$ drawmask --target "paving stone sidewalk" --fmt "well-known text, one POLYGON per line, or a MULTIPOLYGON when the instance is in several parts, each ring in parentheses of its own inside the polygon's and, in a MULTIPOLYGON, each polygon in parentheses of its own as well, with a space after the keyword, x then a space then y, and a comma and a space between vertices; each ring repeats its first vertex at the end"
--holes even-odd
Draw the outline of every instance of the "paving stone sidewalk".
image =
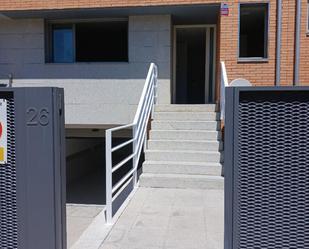
POLYGON ((220 190, 172 189, 148 188, 139 188, 127 207, 99 249, 223 249, 224 207, 224 192, 220 190))

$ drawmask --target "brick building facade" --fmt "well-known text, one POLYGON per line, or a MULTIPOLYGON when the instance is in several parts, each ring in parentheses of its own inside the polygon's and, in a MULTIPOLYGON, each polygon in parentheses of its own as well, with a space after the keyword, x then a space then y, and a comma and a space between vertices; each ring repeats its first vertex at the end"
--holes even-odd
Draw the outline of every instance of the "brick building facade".
MULTIPOLYGON (((105 176, 101 171, 105 158, 102 152, 105 145, 105 130, 116 126, 132 123, 141 97, 150 63, 156 63, 158 70, 158 103, 164 116, 153 115, 154 121, 163 121, 157 137, 158 141, 168 139, 173 140, 171 146, 168 142, 162 147, 169 150, 175 145, 178 149, 169 154, 159 150, 163 157, 160 161, 176 157, 178 162, 161 171, 167 173, 170 168, 198 175, 198 180, 208 167, 212 172, 221 172, 221 156, 219 152, 222 148, 218 108, 214 104, 219 103, 221 77, 220 62, 225 62, 229 82, 235 79, 244 78, 256 86, 293 85, 309 85, 309 39, 307 32, 308 17, 306 0, 144 0, 0 0, 0 84, 7 80, 9 75, 13 75, 13 86, 51 86, 64 88, 65 98, 65 113, 68 184, 83 176, 90 183, 88 172, 93 171, 95 175, 105 176), (188 161, 190 167, 185 166, 180 170, 173 167, 193 156, 199 160, 197 165, 188 161), (300 26, 296 26, 298 3, 301 2, 300 26), (194 143, 198 143, 199 152, 191 150, 194 143), (296 43, 297 27, 300 27, 299 37, 300 43, 296 43), (282 10, 282 21, 278 22, 278 11, 282 10), (211 167, 209 158, 214 158, 215 166, 211 167), (295 81, 298 64, 299 80, 295 81), (277 32, 281 26, 281 40, 277 32), (298 63, 296 50, 300 48, 298 63), (209 152, 212 157, 203 157, 209 152), (282 44, 278 54, 278 44, 282 44), (170 136, 170 131, 178 135, 170 136), (276 6, 281 1, 283 6, 276 6), (186 104, 182 106, 169 104, 186 104)), ((113 145, 119 144, 132 138, 132 131, 114 132, 113 145)), ((113 155, 122 161, 125 153, 132 153, 131 147, 126 147, 124 151, 113 155)), ((218 182, 211 180, 211 184, 222 184, 221 178, 218 182)), ((180 180, 178 187, 188 180, 180 180)), ((149 138, 155 133, 149 132, 149 138)), ((154 125, 148 129, 155 129, 154 125)))
MULTIPOLYGON (((276 60, 276 41, 277 19, 277 0, 265 1, 269 3, 269 26, 268 49, 268 57, 267 61, 259 62, 241 62, 237 60, 238 33, 239 5, 242 1, 236 0, 228 0, 223 2, 229 4, 229 16, 222 16, 218 22, 219 38, 220 42, 218 47, 220 60, 226 61, 227 70, 230 80, 242 77, 248 79, 255 84, 260 85, 274 85, 275 80, 276 60)), ((1 0, 1 11, 14 11, 35 10, 39 11, 56 9, 97 8, 108 8, 154 6, 210 4, 219 3, 223 1, 212 0, 177 0, 169 0, 165 1, 157 0, 149 0, 145 1, 135 0, 120 1, 98 0, 72 0, 60 1, 56 0, 44 1, 11 1, 1 0)), ((280 85, 293 85, 295 57, 295 34, 296 0, 284 0, 282 4, 282 17, 281 62, 280 85)), ((309 66, 307 46, 309 42, 307 35, 307 0, 302 0, 300 43, 300 59, 299 84, 305 85, 309 81, 308 68, 309 66)), ((246 3, 253 2, 255 3, 264 1, 247 0, 246 3)))

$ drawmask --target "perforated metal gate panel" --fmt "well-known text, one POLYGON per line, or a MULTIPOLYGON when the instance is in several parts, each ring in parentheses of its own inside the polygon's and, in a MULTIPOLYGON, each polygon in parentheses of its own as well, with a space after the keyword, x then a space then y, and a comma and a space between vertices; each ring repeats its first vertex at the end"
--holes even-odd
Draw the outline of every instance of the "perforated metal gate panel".
POLYGON ((8 117, 8 163, 5 165, 0 165, 0 248, 7 249, 16 249, 18 244, 17 231, 17 178, 15 154, 15 139, 14 116, 14 102, 12 98, 9 98, 7 103, 8 113, 7 111, 8 117))
POLYGON ((228 128, 226 132, 234 134, 227 134, 227 146, 232 146, 229 157, 233 154, 232 161, 224 163, 228 176, 226 187, 233 189, 226 191, 233 197, 227 197, 226 215, 231 216, 226 218, 226 238, 225 249, 271 249, 275 248, 298 249, 309 248, 309 93, 307 88, 301 91, 291 90, 281 91, 277 88, 271 88, 266 91, 242 88, 238 89, 232 89, 233 93, 228 94, 229 98, 233 97, 232 107, 227 108, 233 113, 226 121, 226 126, 232 125, 234 129, 228 128))

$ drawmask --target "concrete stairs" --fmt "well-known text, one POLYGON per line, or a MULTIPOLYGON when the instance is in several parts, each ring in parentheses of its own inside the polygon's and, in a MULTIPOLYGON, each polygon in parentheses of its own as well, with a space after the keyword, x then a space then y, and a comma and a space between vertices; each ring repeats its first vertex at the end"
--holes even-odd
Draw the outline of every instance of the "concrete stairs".
POLYGON ((148 144, 148 148, 145 152, 145 161, 143 165, 143 173, 140 178, 140 186, 145 187, 172 188, 186 188, 209 189, 223 189, 223 178, 221 175, 223 158, 221 136, 219 118, 219 113, 216 112, 216 105, 157 105, 154 112, 148 144))

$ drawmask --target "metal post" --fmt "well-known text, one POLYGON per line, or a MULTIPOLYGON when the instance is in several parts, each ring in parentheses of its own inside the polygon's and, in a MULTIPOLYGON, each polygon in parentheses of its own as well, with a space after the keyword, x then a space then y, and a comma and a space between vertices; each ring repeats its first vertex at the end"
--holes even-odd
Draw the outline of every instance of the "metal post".
POLYGON ((220 119, 222 123, 223 124, 224 124, 225 116, 225 89, 228 85, 228 81, 225 64, 224 62, 221 62, 221 75, 220 92, 220 112, 221 114, 220 119))
POLYGON ((154 79, 154 84, 152 85, 153 89, 153 99, 151 108, 150 119, 151 121, 153 118, 155 109, 156 99, 156 82, 155 84, 156 79, 154 79))
POLYGON ((276 74, 275 85, 279 86, 280 85, 281 75, 281 48, 282 30, 282 0, 277 0, 277 46, 276 51, 276 74))
POLYGON ((154 67, 154 80, 155 78, 154 87, 155 87, 154 91, 155 89, 154 93, 154 97, 155 101, 154 104, 157 104, 158 88, 158 69, 156 65, 154 67))
POLYGON ((137 152, 137 144, 138 140, 137 135, 137 130, 136 132, 137 127, 135 124, 133 127, 133 138, 135 138, 133 142, 133 150, 134 156, 132 162, 133 160, 133 164, 132 166, 133 168, 137 167, 136 168, 133 173, 133 182, 135 188, 137 184, 137 169, 138 165, 137 164, 138 160, 137 155, 138 157, 137 152))
POLYGON ((11 72, 8 76, 9 80, 9 87, 12 87, 13 83, 13 75, 11 72))
POLYGON ((144 153, 147 149, 147 145, 148 135, 148 123, 147 121, 145 130, 144 143, 144 153))
POLYGON ((153 70, 155 71, 153 71, 154 77, 152 86, 153 88, 153 92, 154 96, 152 105, 151 110, 150 119, 152 119, 154 115, 155 107, 155 106, 157 103, 157 93, 158 75, 157 66, 155 65, 153 70))
POLYGON ((111 152, 112 144, 112 135, 110 130, 107 130, 106 133, 106 215, 107 223, 110 224, 112 223, 112 177, 112 156, 111 152))
POLYGON ((300 40, 301 22, 301 0, 297 0, 296 3, 297 4, 296 9, 296 20, 295 42, 295 59, 294 76, 294 85, 299 85, 299 74, 300 56, 300 40))

